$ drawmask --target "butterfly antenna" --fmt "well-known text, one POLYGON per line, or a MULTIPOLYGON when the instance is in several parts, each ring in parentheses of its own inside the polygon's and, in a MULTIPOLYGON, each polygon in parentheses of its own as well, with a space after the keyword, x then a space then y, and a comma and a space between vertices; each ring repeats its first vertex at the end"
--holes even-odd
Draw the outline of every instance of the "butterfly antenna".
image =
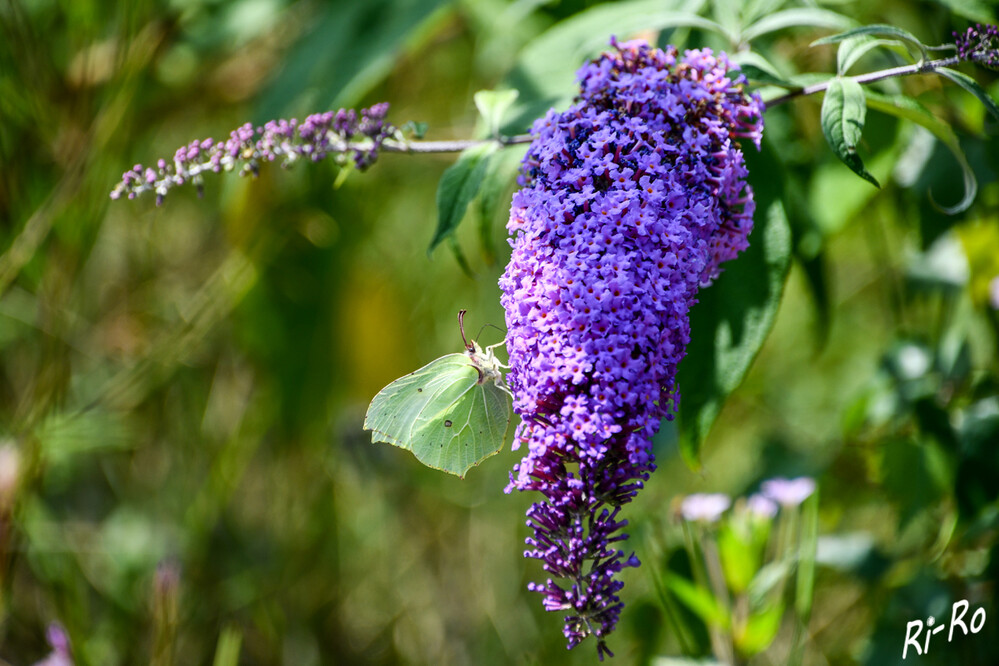
POLYGON ((463 320, 467 310, 461 309, 458 314, 458 319, 461 336, 463 340, 464 345, 468 351, 472 352, 473 348, 472 345, 470 345, 464 333, 463 320))

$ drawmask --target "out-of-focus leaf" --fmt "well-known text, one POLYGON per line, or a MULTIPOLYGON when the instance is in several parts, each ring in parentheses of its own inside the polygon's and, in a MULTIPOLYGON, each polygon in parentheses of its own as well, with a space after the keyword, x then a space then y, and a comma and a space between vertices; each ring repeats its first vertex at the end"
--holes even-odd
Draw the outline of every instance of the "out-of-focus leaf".
POLYGON ((879 188, 879 182, 866 170, 860 157, 857 153, 857 147, 862 135, 866 114, 865 94, 860 84, 853 79, 836 77, 831 83, 825 94, 821 110, 821 122, 824 135, 837 157, 858 175, 879 188))
POLYGON ((872 50, 879 47, 896 46, 902 46, 901 42, 897 40, 876 39, 867 35, 860 35, 842 40, 837 51, 837 73, 844 76, 855 63, 872 50))
POLYGON ((818 537, 818 516, 819 490, 817 487, 815 491, 801 506, 801 535, 799 544, 795 599, 795 611, 802 623, 807 625, 808 617, 811 611, 813 599, 815 562, 818 537))
POLYGON ((691 338, 686 357, 679 367, 678 384, 682 396, 679 414, 680 451, 688 465, 696 469, 699 465, 700 448, 727 397, 740 383, 771 329, 782 295, 791 255, 790 231, 783 199, 783 168, 769 144, 764 142, 763 152, 747 151, 746 159, 757 204, 754 230, 750 237, 750 246, 740 257, 725 265, 723 273, 714 284, 700 293, 699 302, 691 310, 691 338))
POLYGON ((948 148, 958 162, 964 178, 964 195, 958 203, 949 207, 941 207, 942 211, 948 214, 956 214, 965 210, 971 205, 977 193, 978 187, 973 170, 968 163, 957 137, 952 128, 946 123, 940 120, 915 99, 902 95, 887 95, 868 90, 866 96, 866 103, 869 108, 913 121, 928 130, 948 148))
POLYGON ((994 23, 996 19, 994 0, 935 0, 940 4, 946 7, 956 14, 971 21, 982 23, 994 23))
POLYGON ((876 24, 856 28, 814 41, 811 46, 815 46, 847 41, 859 37, 880 37, 895 40, 901 40, 912 44, 919 50, 923 59, 928 59, 926 48, 919 39, 906 30, 885 24, 876 24))
POLYGON ((730 616, 710 591, 695 584, 683 577, 669 572, 665 577, 665 583, 670 592, 675 596, 704 622, 710 626, 724 628, 728 628, 730 621, 730 616))
POLYGON ((607 47, 609 36, 614 35, 623 40, 637 33, 676 27, 692 27, 722 33, 719 24, 697 15, 705 5, 705 0, 633 0, 593 7, 558 23, 527 44, 519 55, 516 66, 508 82, 510 86, 520 91, 515 122, 519 132, 551 106, 564 106, 575 96, 578 90, 575 73, 585 60, 594 56, 607 47))
POLYGON ((269 88, 263 92, 256 114, 257 125, 271 118, 286 115, 288 104, 310 89, 319 98, 309 105, 352 106, 390 71, 400 52, 434 25, 441 14, 450 11, 452 3, 445 0, 409 0, 405 2, 390 0, 338 0, 316 5, 317 15, 310 20, 314 27, 309 34, 300 40, 269 88))
POLYGON ((239 656, 241 649, 242 633, 236 626, 226 626, 222 630, 219 636, 214 659, 213 666, 237 666, 239 662, 239 656))
POLYGON ((999 104, 973 79, 967 75, 961 72, 947 68, 940 68, 935 71, 951 80, 978 98, 985 106, 989 113, 999 120, 999 104))
POLYGON ((743 51, 735 54, 731 57, 732 62, 738 65, 743 74, 751 81, 764 84, 773 85, 789 89, 798 89, 800 86, 785 79, 767 59, 759 53, 751 51, 743 51))
POLYGON ((493 224, 501 207, 508 210, 510 202, 504 195, 509 191, 527 148, 525 144, 504 148, 489 160, 489 166, 480 186, 476 205, 479 221, 479 238, 483 258, 488 265, 494 263, 497 255, 492 232, 493 224))
POLYGON ((784 611, 784 604, 779 602, 764 610, 751 614, 741 632, 737 632, 735 639, 736 646, 740 653, 747 656, 752 656, 766 649, 773 641, 779 628, 784 611))
POLYGON ((490 157, 499 148, 496 142, 487 142, 464 150, 456 162, 443 173, 437 191, 438 225, 427 252, 432 252, 442 241, 453 235, 464 217, 468 205, 477 193, 486 171, 490 157))
POLYGON ((490 137, 498 137, 503 117, 516 100, 519 94, 518 90, 502 90, 498 91, 488 90, 482 90, 475 93, 473 97, 476 106, 484 122, 490 137))
POLYGON ((792 27, 811 27, 835 29, 846 29, 855 25, 856 21, 839 13, 817 8, 795 8, 777 12, 764 17, 754 23, 744 30, 741 36, 742 40, 747 42, 772 32, 792 27))

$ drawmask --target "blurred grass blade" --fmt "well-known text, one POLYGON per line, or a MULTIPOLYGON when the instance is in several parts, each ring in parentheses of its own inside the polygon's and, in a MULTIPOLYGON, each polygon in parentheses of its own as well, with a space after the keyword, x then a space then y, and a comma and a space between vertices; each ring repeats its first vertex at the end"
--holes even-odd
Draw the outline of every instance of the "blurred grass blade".
POLYGON ((670 592, 710 627, 726 629, 730 626, 730 619, 721 602, 707 589, 695 584, 683 577, 673 573, 666 573, 664 577, 665 585, 670 592))
POLYGON ((857 146, 862 136, 866 114, 865 94, 861 85, 853 79, 837 77, 831 83, 825 94, 821 110, 821 121, 823 132, 830 146, 839 159, 858 175, 877 187, 881 186, 874 176, 867 171, 857 151, 857 146))
POLYGON ((964 195, 958 203, 949 207, 940 206, 941 210, 949 215, 960 213, 969 208, 977 195, 978 187, 977 181, 956 135, 950 125, 934 116, 930 111, 915 99, 902 95, 886 95, 868 90, 866 96, 867 106, 871 109, 915 122, 933 134, 953 154, 961 169, 964 182, 964 195))
POLYGON ((213 666, 238 666, 241 647, 242 633, 237 627, 229 625, 223 628, 219 636, 213 666))
POLYGON ((477 193, 486 171, 490 157, 499 148, 496 142, 489 142, 464 150, 456 162, 443 173, 437 191, 438 225, 428 249, 429 254, 443 241, 453 236, 464 217, 468 205, 477 193))
POLYGON ((815 564, 818 536, 818 515, 819 493, 818 489, 802 504, 800 514, 800 538, 798 542, 798 557, 795 586, 795 623, 791 654, 789 661, 790 666, 796 666, 802 662, 813 600, 815 564))

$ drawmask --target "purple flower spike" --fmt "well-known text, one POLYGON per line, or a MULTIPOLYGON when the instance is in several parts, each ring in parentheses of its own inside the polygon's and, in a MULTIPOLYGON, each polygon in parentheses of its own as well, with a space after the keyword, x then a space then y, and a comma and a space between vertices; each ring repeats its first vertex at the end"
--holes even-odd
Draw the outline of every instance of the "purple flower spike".
POLYGON ((814 493, 816 486, 815 481, 807 476, 792 479, 777 478, 763 482, 761 486, 761 494, 766 497, 786 507, 798 506, 814 493))
POLYGON ((961 60, 970 61, 989 69, 999 70, 999 26, 977 24, 973 27, 968 27, 964 33, 953 33, 958 51, 958 56, 961 60))
POLYGON ((731 499, 725 494, 715 493, 717 494, 693 494, 684 498, 681 505, 681 513, 686 521, 702 521, 708 523, 716 522, 731 504, 731 499))
POLYGON ((257 175, 261 162, 272 162, 281 157, 283 166, 290 167, 300 159, 319 161, 331 155, 340 166, 351 162, 362 171, 373 164, 384 141, 396 133, 396 128, 384 120, 388 110, 388 103, 381 103, 361 111, 360 118, 354 110, 340 110, 310 115, 304 121, 277 119, 256 128, 248 123, 232 131, 227 141, 197 140, 177 149, 171 162, 160 158, 155 169, 138 165, 123 174, 122 180, 110 193, 111 199, 120 199, 124 195, 131 199, 147 191, 155 192, 160 206, 169 189, 193 181, 201 195, 202 173, 238 170, 241 175, 257 175))
POLYGON ((674 376, 689 339, 688 313, 699 288, 717 277, 721 265, 746 247, 755 206, 737 136, 760 144, 763 108, 759 98, 743 92, 744 80, 723 55, 706 50, 658 50, 640 41, 619 44, 612 39, 613 49, 580 69, 581 96, 566 112, 550 111, 532 127, 533 142, 524 159, 508 225, 513 252, 500 284, 508 331, 509 382, 520 419, 513 447, 527 446, 526 456, 515 466, 507 490, 537 490, 543 497, 528 510, 528 557, 539 559, 551 579, 529 588, 544 595, 545 609, 566 612, 564 633, 571 649, 588 635, 596 635, 598 656, 610 655, 604 639, 613 631, 621 610, 619 571, 640 564, 619 547, 626 521, 618 518, 620 507, 635 496, 656 466, 650 445, 662 418, 671 418, 678 400, 674 376))

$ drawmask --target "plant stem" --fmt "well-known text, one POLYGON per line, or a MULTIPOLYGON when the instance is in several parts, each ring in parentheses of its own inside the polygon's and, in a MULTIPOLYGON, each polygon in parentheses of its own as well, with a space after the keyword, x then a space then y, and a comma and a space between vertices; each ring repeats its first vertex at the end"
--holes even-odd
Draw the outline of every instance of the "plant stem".
MULTIPOLYGON (((921 62, 910 65, 901 66, 846 78, 850 78, 861 84, 872 83, 881 80, 915 74, 931 73, 940 68, 955 65, 961 61, 957 56, 947 58, 921 62)), ((824 91, 830 86, 835 77, 826 81, 794 90, 766 102, 766 107, 769 108, 789 101, 795 98, 809 95, 824 91)))
MULTIPOLYGON (((502 146, 507 146, 531 142, 531 135, 523 134, 509 137, 502 136, 493 139, 479 140, 425 141, 404 141, 386 140, 382 146, 382 151, 401 153, 416 154, 460 152, 469 148, 495 141, 502 146)), ((886 79, 916 74, 932 73, 938 69, 958 64, 960 60, 956 55, 952 57, 921 62, 910 65, 901 66, 846 78, 850 78, 862 84, 867 84, 886 79)), ((796 98, 810 95, 825 91, 834 79, 834 77, 826 81, 794 90, 766 102, 766 107, 770 108, 787 102, 796 98)))
POLYGON ((395 152, 412 154, 460 152, 469 148, 492 142, 496 142, 502 146, 529 143, 532 137, 526 134, 509 137, 502 136, 493 139, 479 140, 424 141, 406 141, 386 140, 382 145, 381 150, 385 152, 395 152))

